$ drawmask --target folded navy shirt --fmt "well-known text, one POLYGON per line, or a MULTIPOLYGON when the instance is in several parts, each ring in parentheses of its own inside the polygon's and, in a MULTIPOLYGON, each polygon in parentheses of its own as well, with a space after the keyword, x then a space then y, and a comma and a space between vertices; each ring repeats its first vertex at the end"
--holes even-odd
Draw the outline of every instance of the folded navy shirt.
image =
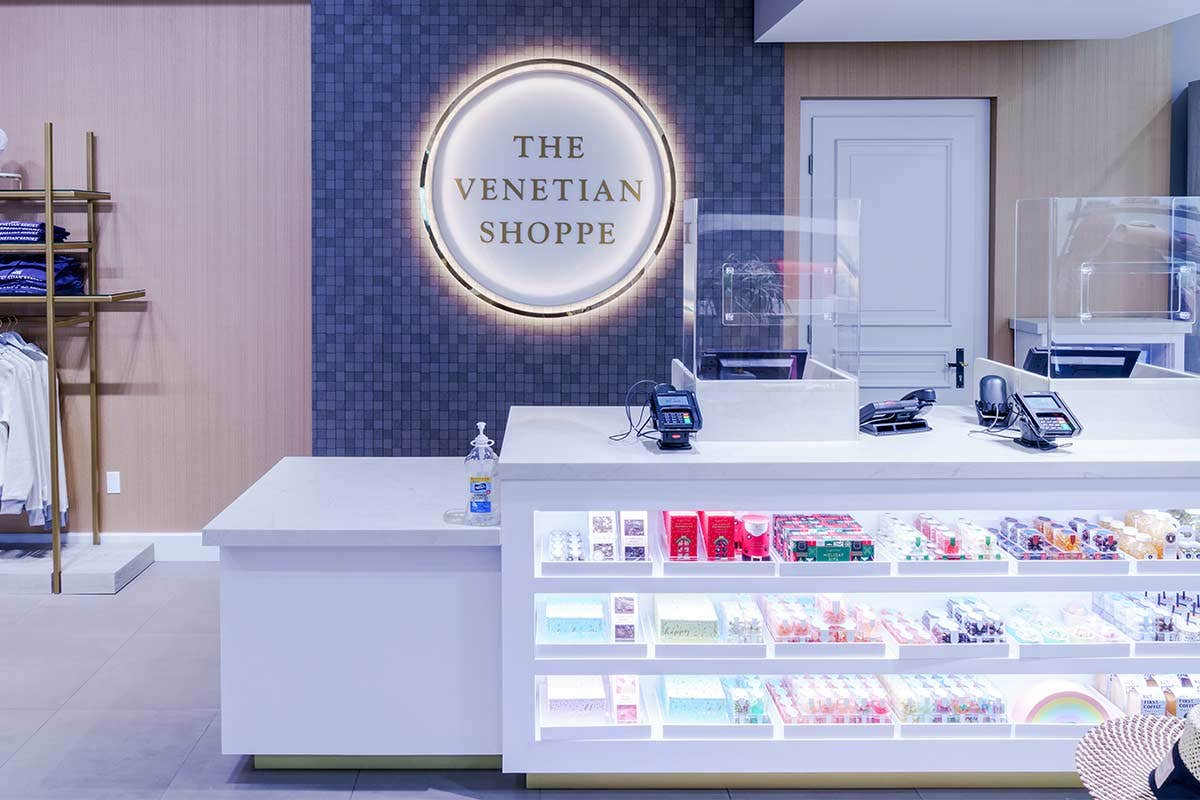
MULTIPOLYGON (((45 243, 45 223, 28 221, 12 220, 0 220, 0 243, 45 243)), ((60 242, 66 241, 70 234, 66 229, 56 225, 54 229, 54 242, 60 242)))

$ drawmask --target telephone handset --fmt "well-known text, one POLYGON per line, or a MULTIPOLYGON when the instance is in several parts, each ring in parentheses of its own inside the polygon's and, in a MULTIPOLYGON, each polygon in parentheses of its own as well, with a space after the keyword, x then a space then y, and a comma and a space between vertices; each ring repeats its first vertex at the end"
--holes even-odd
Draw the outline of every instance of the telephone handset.
POLYGON ((1017 393, 1012 396, 1014 410, 1020 425, 1021 436, 1014 441, 1023 446, 1043 450, 1051 450, 1060 446, 1054 440, 1075 437, 1083 431, 1082 425, 1056 392, 1039 392, 1037 393, 1017 393))
POLYGON ((668 384, 660 384, 655 386, 649 401, 653 422, 660 435, 658 447, 664 450, 685 450, 691 448, 690 438, 692 434, 702 429, 703 421, 699 406, 694 393, 689 390, 680 390, 668 384))
POLYGON ((929 388, 914 390, 898 400, 869 403, 861 407, 859 413, 860 430, 875 436, 913 433, 931 430, 931 426, 922 417, 936 402, 936 390, 929 388))

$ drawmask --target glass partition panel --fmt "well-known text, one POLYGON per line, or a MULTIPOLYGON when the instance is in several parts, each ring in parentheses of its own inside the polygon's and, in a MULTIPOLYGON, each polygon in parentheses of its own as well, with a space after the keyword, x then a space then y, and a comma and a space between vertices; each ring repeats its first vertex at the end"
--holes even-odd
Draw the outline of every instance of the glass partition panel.
POLYGON ((1117 198, 1051 198, 1022 200, 1017 203, 1012 330, 1016 341, 1016 365, 1053 378, 1164 377, 1169 372, 1200 372, 1200 342, 1196 338, 1196 272, 1200 254, 1200 198, 1186 197, 1117 198))
POLYGON ((822 375, 824 367, 857 376, 859 352, 859 202, 839 199, 816 211, 809 201, 774 199, 690 199, 685 204, 684 326, 679 359, 701 380, 761 379, 770 380, 802 379, 822 375))

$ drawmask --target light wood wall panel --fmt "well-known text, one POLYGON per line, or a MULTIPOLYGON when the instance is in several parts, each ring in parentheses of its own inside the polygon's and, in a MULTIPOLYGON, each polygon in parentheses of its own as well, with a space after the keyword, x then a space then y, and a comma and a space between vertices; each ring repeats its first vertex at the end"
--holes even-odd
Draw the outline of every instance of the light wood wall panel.
MULTIPOLYGON (((60 184, 80 184, 84 176, 84 131, 97 132, 99 185, 115 195, 110 209, 101 215, 100 279, 107 287, 146 287, 149 300, 143 311, 124 309, 101 315, 102 469, 122 472, 122 494, 103 497, 104 528, 109 531, 196 531, 281 456, 307 454, 311 448, 311 227, 310 16, 307 2, 60 2, 0 4, 0 22, 7 44, 0 51, 0 123, 13 142, 0 159, 0 171, 18 167, 41 186, 43 120, 56 124, 56 166, 60 184)), ((86 373, 77 368, 63 373, 73 530, 89 529, 86 373)), ((82 341, 68 334, 64 349, 71 365, 84 366, 82 341)), ((66 225, 83 239, 83 219, 67 219, 66 225)))
POLYGON ((807 155, 800 152, 799 106, 802 99, 861 98, 988 98, 993 100, 993 252, 991 286, 990 350, 994 358, 1011 362, 1012 342, 1008 323, 1014 292, 1012 276, 1016 200, 1052 196, 1167 195, 1169 184, 1170 110, 1170 29, 1162 28, 1117 41, 788 45, 785 50, 785 194, 796 195, 807 155))

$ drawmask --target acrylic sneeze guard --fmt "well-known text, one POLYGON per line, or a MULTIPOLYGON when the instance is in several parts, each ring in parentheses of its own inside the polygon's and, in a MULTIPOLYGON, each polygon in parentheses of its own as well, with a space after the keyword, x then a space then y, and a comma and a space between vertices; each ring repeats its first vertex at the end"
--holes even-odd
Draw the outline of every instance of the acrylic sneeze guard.
POLYGON ((695 391, 705 419, 700 441, 834 441, 858 438, 859 278, 859 201, 843 199, 815 205, 806 199, 688 199, 684 205, 684 278, 683 323, 679 357, 672 364, 672 383, 695 391), (730 378, 730 370, 714 368, 719 356, 726 365, 747 354, 773 354, 791 360, 795 368, 779 377, 730 378))
POLYGON ((1196 274, 1200 256, 1200 197, 1061 197, 1021 200, 1017 202, 1012 329, 1015 367, 1065 399, 1084 423, 1085 435, 1102 438, 1168 438, 1198 435, 1200 427, 1193 409, 1200 403, 1200 340, 1196 324, 1196 274), (1120 375, 1122 364, 1135 360, 1131 374, 1120 375))

